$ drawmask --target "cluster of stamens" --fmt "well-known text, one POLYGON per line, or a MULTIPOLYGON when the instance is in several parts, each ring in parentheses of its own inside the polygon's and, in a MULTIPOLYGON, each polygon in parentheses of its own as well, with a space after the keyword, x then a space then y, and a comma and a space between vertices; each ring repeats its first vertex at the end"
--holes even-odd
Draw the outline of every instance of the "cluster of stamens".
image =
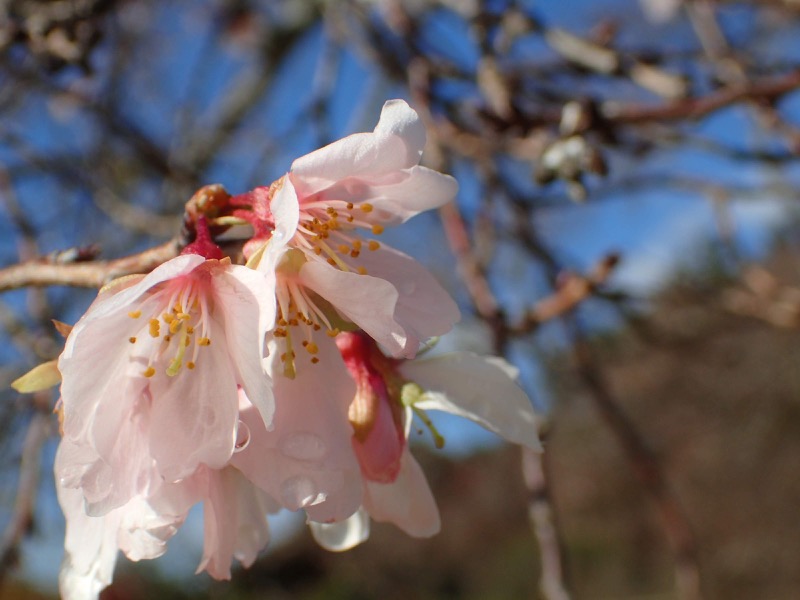
MULTIPOLYGON (((158 340, 151 350, 147 366, 141 374, 148 379, 156 374, 156 367, 172 348, 175 352, 164 371, 171 377, 177 375, 184 366, 190 371, 195 369, 200 348, 209 346, 211 341, 206 332, 207 312, 205 299, 194 293, 191 285, 173 295, 160 315, 153 315, 141 329, 139 336, 131 336, 128 341, 132 344, 152 342, 158 340), (195 330, 201 323, 199 336, 195 330), (191 356, 187 361, 187 354, 191 348, 191 356)), ((136 320, 142 319, 142 310, 135 310, 128 313, 129 318, 136 320)))
POLYGON ((363 250, 375 251, 381 247, 377 240, 364 240, 349 232, 355 229, 366 229, 376 236, 382 234, 384 230, 382 224, 372 223, 365 217, 375 209, 370 203, 355 204, 341 200, 305 201, 302 206, 305 219, 301 218, 298 230, 301 244, 318 256, 324 257, 329 264, 347 272, 353 271, 363 275, 368 273, 363 266, 351 266, 349 259, 357 259, 363 250))
POLYGON ((336 337, 341 331, 337 328, 333 327, 327 317, 305 290, 296 286, 288 286, 292 296, 285 305, 279 307, 279 313, 273 333, 274 337, 284 341, 285 351, 280 354, 280 359, 284 366, 284 374, 292 378, 295 373, 295 360, 297 356, 294 350, 293 331, 298 331, 303 338, 301 346, 309 356, 311 365, 319 363, 319 347, 313 339, 314 333, 320 331, 324 328, 326 333, 329 337, 336 337))

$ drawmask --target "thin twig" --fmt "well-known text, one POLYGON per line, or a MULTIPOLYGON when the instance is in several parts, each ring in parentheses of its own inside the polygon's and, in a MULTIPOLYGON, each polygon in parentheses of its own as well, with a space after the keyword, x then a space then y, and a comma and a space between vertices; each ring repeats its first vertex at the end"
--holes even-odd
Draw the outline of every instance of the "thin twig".
POLYGON ((547 600, 569 600, 570 596, 566 583, 564 551, 551 501, 548 483, 543 463, 547 454, 534 452, 526 448, 522 448, 522 465, 525 482, 530 492, 528 507, 529 520, 540 548, 541 572, 540 590, 547 600))
POLYGON ((114 279, 125 275, 148 272, 164 262, 176 256, 179 251, 179 242, 177 238, 161 245, 127 257, 104 261, 83 262, 67 264, 55 264, 48 257, 13 265, 0 270, 0 292, 26 287, 59 285, 77 287, 99 288, 114 279))

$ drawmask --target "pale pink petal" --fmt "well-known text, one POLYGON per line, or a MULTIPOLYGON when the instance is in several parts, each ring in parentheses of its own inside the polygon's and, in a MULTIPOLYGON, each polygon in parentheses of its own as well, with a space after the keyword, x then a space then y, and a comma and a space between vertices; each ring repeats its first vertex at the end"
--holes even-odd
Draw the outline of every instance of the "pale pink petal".
POLYGON ((401 138, 404 142, 407 151, 405 161, 406 168, 419 164, 426 142, 426 134, 424 126, 418 115, 403 99, 393 99, 385 102, 380 115, 379 121, 374 130, 375 135, 392 135, 401 138))
POLYGON ((423 360, 404 362, 399 368, 405 377, 421 386, 425 391, 422 397, 414 406, 423 410, 440 410, 466 418, 501 436, 511 442, 520 444, 536 450, 541 450, 538 432, 539 424, 528 397, 515 381, 512 367, 500 359, 483 357, 471 353, 459 352, 423 360))
POLYGON ((329 302, 346 318, 357 325, 378 342, 394 353, 398 353, 407 346, 407 335, 403 327, 396 321, 395 308, 398 301, 398 292, 390 282, 378 277, 343 271, 321 262, 308 262, 300 269, 300 281, 308 288, 312 290, 329 302))
POLYGON ((296 232, 298 226, 300 215, 299 201, 295 188, 289 178, 285 177, 270 203, 270 208, 273 216, 275 228, 269 241, 263 257, 259 263, 258 270, 271 276, 279 261, 296 232))
MULTIPOLYGON (((188 273, 204 262, 203 258, 196 255, 183 255, 175 258, 163 264, 131 286, 117 293, 102 293, 73 328, 67 339, 64 351, 59 358, 59 370, 62 374, 61 396, 64 408, 64 434, 71 439, 82 439, 93 424, 97 406, 116 403, 127 394, 137 394, 131 388, 143 383, 127 380, 140 368, 134 358, 142 353, 142 348, 128 347, 128 338, 137 333, 142 325, 127 315, 128 310, 150 307, 146 300, 142 305, 142 296, 152 287, 174 277, 188 273), (90 372, 96 373, 97 377, 87 377, 90 372)), ((108 411, 117 411, 110 421, 102 425, 113 432, 123 409, 108 407, 108 411)))
POLYGON ((102 590, 111 583, 118 550, 116 542, 119 518, 119 514, 112 514, 106 517, 97 518, 86 515, 81 491, 57 486, 58 499, 66 519, 65 556, 59 574, 59 590, 63 600, 95 600, 102 590))
POLYGON ((125 311, 151 288, 161 283, 189 273, 206 260, 202 257, 194 254, 186 254, 174 258, 160 265, 151 272, 143 277, 135 284, 124 289, 118 293, 108 294, 101 293, 84 315, 75 325, 65 345, 64 355, 68 358, 71 352, 75 339, 81 334, 81 330, 89 323, 98 319, 103 319, 116 312, 125 311))
POLYGON ((333 182, 348 178, 374 177, 393 171, 410 168, 418 164, 425 144, 425 133, 424 128, 416 113, 402 100, 392 100, 385 104, 378 124, 373 133, 354 134, 298 159, 293 162, 290 175, 300 197, 306 197, 325 189, 333 182))
POLYGON ((312 521, 308 523, 312 535, 318 544, 329 551, 346 551, 368 540, 370 528, 370 519, 368 513, 361 507, 357 512, 343 521, 331 523, 320 523, 312 521))
POLYGON ((149 436, 151 454, 156 461, 160 472, 168 481, 175 481, 192 474, 201 462, 212 468, 223 468, 232 455, 238 415, 238 402, 237 383, 229 366, 231 352, 227 345, 223 327, 213 318, 209 318, 207 322, 210 345, 201 349, 203 354, 194 370, 182 369, 173 377, 153 377, 151 383, 153 398, 149 436), (227 368, 217 368, 220 364, 227 368))
POLYGON ((368 188, 367 200, 373 205, 375 216, 382 216, 382 222, 392 225, 402 223, 414 216, 424 211, 438 208, 453 200, 458 190, 458 184, 454 178, 423 167, 418 166, 411 169, 405 179, 397 183, 382 185, 373 185, 368 188))
POLYGON ((235 557, 246 566, 250 566, 261 549, 266 546, 269 538, 269 532, 266 518, 267 510, 263 492, 254 487, 238 470, 230 467, 224 469, 207 473, 208 488, 204 508, 204 552, 197 572, 205 570, 216 579, 231 579, 231 561, 235 557))
POLYGON ((133 499, 126 505, 116 510, 122 513, 117 540, 118 547, 131 561, 156 558, 166 553, 168 540, 172 538, 183 523, 187 515, 189 506, 183 511, 176 514, 157 511, 150 503, 140 496, 133 499))
POLYGON ((73 340, 80 335, 80 343, 75 345, 70 355, 63 354, 59 360, 59 369, 62 374, 61 396, 63 401, 65 437, 77 440, 85 437, 94 424, 97 408, 103 404, 113 404, 105 409, 114 412, 107 425, 113 427, 128 408, 125 398, 138 393, 144 385, 143 380, 133 380, 128 377, 132 367, 128 348, 124 345, 137 326, 124 311, 104 319, 92 322, 75 333, 75 329, 68 340, 73 340), (96 377, 86 376, 96 372, 96 377))
POLYGON ((236 372, 236 378, 252 403, 259 411, 266 424, 270 425, 274 411, 274 399, 272 394, 271 383, 262 366, 262 358, 265 354, 265 335, 275 324, 275 282, 274 273, 270 277, 245 267, 233 266, 215 276, 214 293, 224 326, 226 343, 230 353, 230 364, 236 372))
POLYGON ((267 430, 252 408, 241 411, 240 417, 249 430, 250 440, 246 448, 234 455, 231 462, 251 480, 287 509, 294 510, 319 506, 315 515, 321 520, 340 520, 352 514, 361 503, 361 488, 358 464, 350 444, 352 432, 347 417, 348 406, 355 394, 355 385, 349 377, 333 340, 323 335, 317 339, 319 364, 301 364, 300 373, 294 380, 281 375, 279 360, 273 373, 273 379, 276 408, 271 432, 267 430))
POLYGON ((365 493, 364 506, 374 521, 392 523, 413 537, 430 537, 440 531, 440 519, 437 506, 422 469, 407 449, 402 460, 401 472, 395 482, 388 484, 365 482, 365 493))
MULTIPOLYGON (((413 358, 418 350, 420 343, 431 337, 447 333, 460 318, 459 309, 450 296, 428 270, 411 257, 384 245, 375 251, 362 252, 357 263, 365 267, 370 276, 387 280, 392 283, 398 294, 398 298, 394 311, 394 320, 401 326, 407 337, 404 342, 390 346, 381 339, 371 336, 385 347, 394 356, 401 355, 407 358, 413 358)), ((367 333, 371 332, 362 326, 367 333)))
POLYGON ((394 225, 402 223, 423 211, 437 208, 452 200, 457 195, 458 183, 451 177, 420 166, 415 166, 407 170, 393 172, 377 177, 359 179, 351 177, 333 183, 314 198, 318 200, 339 200, 353 203, 359 218, 368 222, 394 225), (372 205, 372 210, 368 213, 356 209, 365 203, 372 205))

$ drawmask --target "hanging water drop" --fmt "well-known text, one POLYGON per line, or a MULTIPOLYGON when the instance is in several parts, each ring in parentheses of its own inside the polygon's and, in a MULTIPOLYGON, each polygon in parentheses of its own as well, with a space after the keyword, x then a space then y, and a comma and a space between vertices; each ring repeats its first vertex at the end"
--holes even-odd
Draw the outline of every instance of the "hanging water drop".
POLYGON ((251 437, 249 428, 246 423, 240 420, 238 423, 236 441, 235 440, 234 451, 235 453, 243 451, 249 445, 251 437))

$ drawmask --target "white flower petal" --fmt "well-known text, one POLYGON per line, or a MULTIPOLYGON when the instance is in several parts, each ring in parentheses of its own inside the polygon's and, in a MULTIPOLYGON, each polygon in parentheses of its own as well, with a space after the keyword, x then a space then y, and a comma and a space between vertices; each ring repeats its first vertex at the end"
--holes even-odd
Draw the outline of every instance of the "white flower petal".
POLYGON ((350 272, 344 272, 323 262, 308 262, 300 269, 300 279, 304 286, 312 290, 329 302, 346 318, 357 325, 378 342, 394 353, 399 353, 407 344, 407 336, 403 327, 396 321, 395 310, 398 300, 398 291, 392 283, 381 278, 350 272))
POLYGON ((413 537, 430 537, 440 531, 440 519, 437 506, 422 470, 407 448, 402 459, 401 470, 396 480, 391 484, 365 483, 366 488, 364 505, 369 514, 375 521, 392 523, 413 537))
POLYGON ((453 200, 458 190, 458 184, 453 177, 420 166, 416 166, 409 170, 406 177, 400 182, 383 184, 375 183, 367 185, 366 197, 373 206, 375 214, 381 217, 381 222, 392 225, 403 223, 412 217, 424 211, 438 208, 453 200))
POLYGON ((75 340, 80 334, 83 328, 87 324, 98 319, 103 319, 112 314, 126 310, 140 298, 147 291, 160 283, 170 280, 190 272, 206 260, 202 257, 193 253, 176 257, 160 265, 151 272, 143 277, 135 284, 117 293, 111 294, 105 294, 101 293, 85 314, 74 327, 66 342, 64 353, 68 358, 75 340))
POLYGON ((59 587, 62 600, 95 600, 103 589, 111 583, 118 549, 116 542, 119 518, 119 514, 112 514, 106 517, 90 517, 85 514, 82 491, 57 486, 58 499, 66 519, 65 555, 59 576, 59 587))
POLYGON ((511 442, 520 444, 536 450, 541 449, 538 433, 538 423, 529 399, 524 392, 509 375, 508 366, 502 364, 498 358, 485 358, 472 353, 460 352, 423 360, 405 362, 399 367, 404 376, 421 386, 426 392, 415 406, 423 410, 439 410, 469 419, 511 442))
POLYGON ((425 133, 424 128, 416 113, 402 100, 393 100, 385 104, 378 124, 373 133, 359 133, 344 138, 294 161, 291 168, 291 178, 300 195, 305 197, 326 189, 334 182, 350 178, 372 178, 396 171, 413 167, 418 164, 425 144, 425 133))
POLYGON ((343 521, 331 523, 320 523, 310 520, 308 524, 312 535, 318 544, 329 551, 346 551, 360 544, 368 539, 370 528, 370 517, 363 507, 351 516, 343 521))
POLYGON ((250 440, 246 449, 233 455, 232 462, 248 478, 288 510, 308 509, 318 520, 340 520, 352 515, 361 503, 361 485, 358 477, 359 467, 350 443, 352 432, 347 416, 348 407, 355 394, 355 385, 348 374, 333 340, 322 334, 317 339, 319 364, 302 364, 296 379, 289 379, 280 372, 281 362, 274 356, 273 377, 276 408, 271 432, 266 430, 252 408, 241 411, 240 417, 250 430, 250 440))
POLYGON ((259 551, 269 542, 269 531, 266 517, 267 511, 263 493, 252 484, 236 469, 230 467, 208 473, 208 487, 204 510, 204 552, 197 572, 205 570, 216 579, 231 579, 231 561, 235 557, 246 566, 250 566, 254 561, 259 551))
MULTIPOLYGON (((401 348, 390 346, 373 335, 374 339, 385 346, 390 353, 410 358, 415 356, 421 342, 431 337, 447 333, 460 318, 460 312, 454 301, 428 270, 411 257, 392 248, 381 246, 378 250, 362 253, 357 263, 365 267, 370 276, 387 280, 392 283, 399 294, 393 315, 395 320, 403 329, 407 337, 401 348)), ((362 326, 367 333, 373 334, 362 326)))
POLYGON ((227 347, 230 353, 230 364, 237 372, 237 379, 252 403, 259 411, 266 425, 270 426, 274 410, 274 401, 270 380, 262 367, 262 358, 265 353, 265 333, 273 328, 275 319, 275 298, 274 275, 270 278, 247 267, 233 266, 217 275, 214 292, 217 300, 217 305, 221 310, 227 347))
POLYGON ((169 482, 190 476, 201 462, 212 468, 223 468, 232 455, 238 417, 238 402, 237 383, 229 366, 231 352, 227 347, 224 331, 213 317, 207 322, 210 345, 202 349, 194 371, 183 368, 173 377, 156 376, 150 381, 153 398, 149 434, 151 454, 158 464, 159 471, 169 482))

